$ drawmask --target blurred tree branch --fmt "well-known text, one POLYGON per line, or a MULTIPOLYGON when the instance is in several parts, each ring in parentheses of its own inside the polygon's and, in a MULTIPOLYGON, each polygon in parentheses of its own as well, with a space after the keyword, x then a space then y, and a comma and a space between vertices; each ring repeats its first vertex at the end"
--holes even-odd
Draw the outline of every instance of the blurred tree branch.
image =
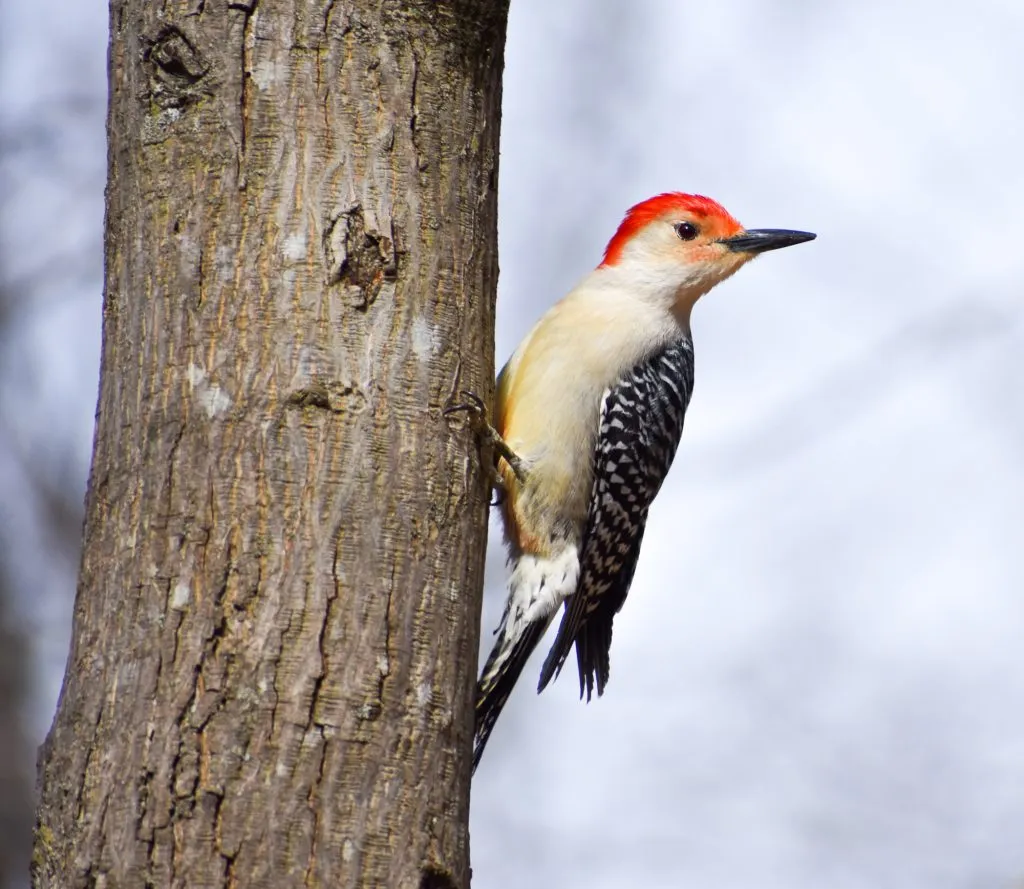
POLYGON ((34 674, 40 660, 31 627, 50 623, 39 613, 55 598, 38 568, 58 566, 67 572, 62 598, 69 600, 81 541, 82 485, 65 429, 54 429, 45 453, 26 431, 22 409, 42 395, 44 384, 34 373, 39 364, 26 360, 26 331, 65 301, 82 299, 90 284, 98 287, 99 265, 89 244, 68 237, 69 232, 58 225, 55 236, 37 240, 42 252, 34 267, 27 264, 14 241, 40 226, 34 199, 39 187, 55 187, 71 207, 102 191, 100 170, 83 134, 102 118, 103 93, 71 91, 49 97, 40 96, 22 117, 5 113, 0 126, 0 482, 4 521, 0 531, 0 888, 27 886, 31 831, 31 803, 35 760, 28 718, 33 709, 33 692, 45 682, 34 674))
POLYGON ((31 762, 31 755, 24 729, 23 717, 28 687, 28 647, 23 630, 13 618, 11 604, 13 599, 10 584, 10 575, 0 540, 0 886, 14 887, 22 882, 27 868, 30 844, 31 782, 27 767, 31 762))

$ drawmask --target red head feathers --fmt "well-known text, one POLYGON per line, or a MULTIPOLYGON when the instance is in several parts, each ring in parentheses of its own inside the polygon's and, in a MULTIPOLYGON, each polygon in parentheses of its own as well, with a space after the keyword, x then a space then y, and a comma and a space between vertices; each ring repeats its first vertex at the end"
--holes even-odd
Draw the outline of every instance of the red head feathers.
POLYGON ((685 214, 699 222, 712 221, 718 237, 726 237, 739 231, 743 228, 720 203, 708 197, 677 192, 670 192, 657 195, 639 203, 629 209, 615 234, 607 245, 601 266, 616 265, 625 247, 635 234, 653 221, 676 214, 685 214))

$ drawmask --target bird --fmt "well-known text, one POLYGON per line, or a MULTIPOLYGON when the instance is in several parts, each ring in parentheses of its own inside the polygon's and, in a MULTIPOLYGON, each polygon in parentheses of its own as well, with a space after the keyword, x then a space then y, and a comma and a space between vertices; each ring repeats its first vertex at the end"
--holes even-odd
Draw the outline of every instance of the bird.
POLYGON ((635 571, 650 507, 674 459, 695 380, 690 314, 698 299, 760 254, 815 239, 814 233, 782 229, 745 229, 720 203, 702 195, 668 191, 631 206, 607 245, 600 264, 537 321, 498 375, 493 418, 473 392, 444 413, 465 412, 494 459, 489 466, 497 489, 510 568, 507 597, 495 642, 481 672, 476 689, 473 764, 474 773, 499 716, 534 649, 563 606, 560 626, 540 672, 538 693, 558 675, 575 645, 581 696, 602 695, 609 680, 613 619, 625 602, 635 571))

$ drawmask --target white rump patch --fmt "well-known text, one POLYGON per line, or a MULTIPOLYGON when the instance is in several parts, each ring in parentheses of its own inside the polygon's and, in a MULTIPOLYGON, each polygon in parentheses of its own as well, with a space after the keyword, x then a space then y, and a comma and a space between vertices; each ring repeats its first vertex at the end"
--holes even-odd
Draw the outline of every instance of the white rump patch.
POLYGON ((499 631, 511 640, 517 639, 528 624, 550 618, 569 595, 575 591, 579 575, 579 562, 577 546, 570 544, 553 557, 543 557, 524 555, 517 560, 509 582, 509 598, 499 631))

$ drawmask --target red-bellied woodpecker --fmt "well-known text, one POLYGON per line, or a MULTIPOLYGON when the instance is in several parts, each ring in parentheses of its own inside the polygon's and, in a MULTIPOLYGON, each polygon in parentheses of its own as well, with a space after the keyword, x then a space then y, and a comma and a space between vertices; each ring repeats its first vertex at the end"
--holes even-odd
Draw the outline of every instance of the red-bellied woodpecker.
POLYGON ((497 471, 505 496, 502 502, 505 537, 512 567, 507 600, 495 643, 477 687, 474 767, 523 667, 563 603, 565 608, 558 634, 542 668, 538 690, 542 690, 560 670, 575 643, 581 695, 602 694, 607 683, 613 618, 623 605, 634 575, 649 508, 672 464, 695 378, 689 316, 696 300, 758 254, 813 239, 815 234, 785 230, 745 230, 719 203, 701 196, 667 192, 631 207, 606 249, 601 264, 537 323, 502 369, 498 381, 494 429, 487 424, 479 405, 456 405, 448 411, 474 410, 477 427, 496 445, 497 471))

